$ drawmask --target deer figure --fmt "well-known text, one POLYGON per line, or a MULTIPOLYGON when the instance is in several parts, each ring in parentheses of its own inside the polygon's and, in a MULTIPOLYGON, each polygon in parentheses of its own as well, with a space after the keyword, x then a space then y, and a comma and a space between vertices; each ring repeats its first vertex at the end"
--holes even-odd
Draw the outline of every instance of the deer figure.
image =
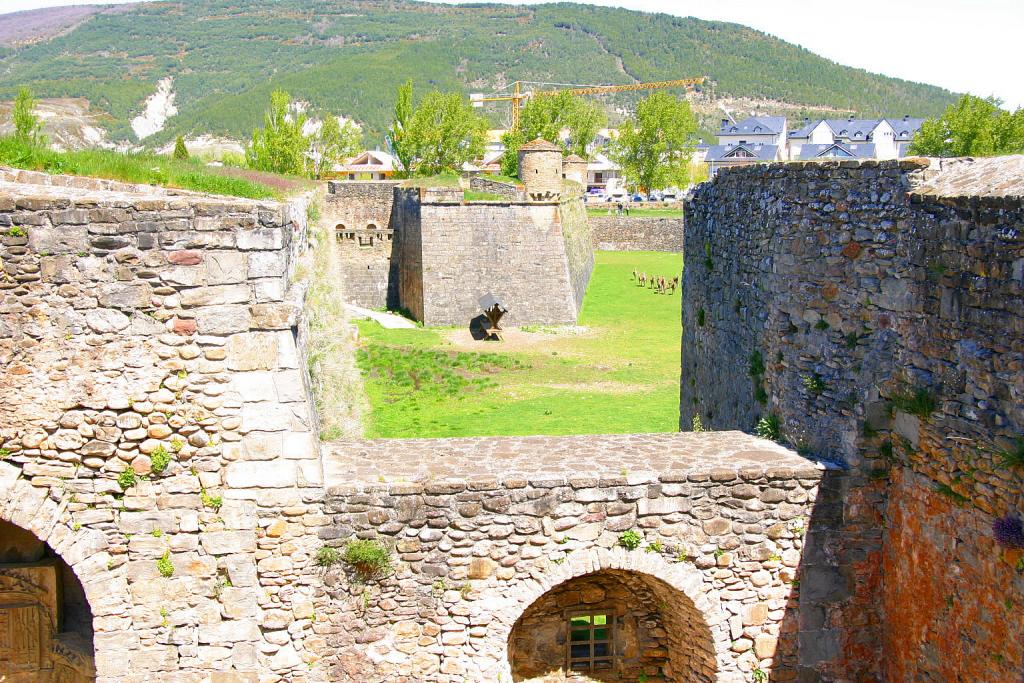
POLYGON ((672 278, 669 282, 670 292, 668 293, 673 294, 676 289, 679 285, 679 277, 677 276, 672 278))
POLYGON ((645 272, 638 273, 638 286, 645 287, 647 282, 647 276, 645 272))

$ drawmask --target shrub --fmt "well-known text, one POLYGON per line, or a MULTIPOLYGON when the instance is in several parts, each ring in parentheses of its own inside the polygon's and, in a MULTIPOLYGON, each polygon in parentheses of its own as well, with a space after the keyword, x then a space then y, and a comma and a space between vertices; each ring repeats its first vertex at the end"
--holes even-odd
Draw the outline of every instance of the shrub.
POLYGON ((118 475, 117 482, 122 490, 126 490, 134 486, 138 483, 138 477, 135 471, 130 467, 128 467, 118 475))
POLYGON ((994 538, 998 544, 1004 547, 1012 549, 1024 549, 1024 524, 1018 516, 1008 514, 1003 517, 998 518, 994 521, 992 526, 994 538))
POLYGON ((168 549, 158 561, 157 559, 157 567, 160 575, 166 578, 171 577, 174 573, 175 569, 170 559, 170 553, 168 549))
POLYGON ((628 550, 635 550, 641 545, 643 538, 641 534, 633 530, 628 530, 619 535, 618 544, 622 547, 628 550))
POLYGON ((760 417, 755 427, 755 434, 760 437, 774 441, 778 441, 780 437, 780 421, 778 416, 774 414, 760 417))
POLYGON ((338 563, 341 559, 341 554, 337 549, 330 546, 323 546, 316 552, 315 561, 318 566, 324 567, 328 567, 338 563))
POLYGON ((389 549, 379 542, 375 540, 358 539, 348 542, 341 556, 342 560, 354 568, 359 576, 365 580, 381 576, 387 573, 391 568, 391 555, 389 549))
POLYGON ((914 389, 913 394, 900 394, 893 397, 893 404, 898 410, 923 418, 927 418, 938 408, 938 403, 935 397, 926 389, 922 388, 914 389))
POLYGON ((151 471, 155 474, 160 474, 164 472, 172 459, 171 455, 163 445, 159 445, 150 455, 151 461, 151 471))
POLYGON ((190 156, 184 140, 183 136, 179 135, 176 139, 173 154, 173 158, 177 160, 188 160, 190 156))
POLYGON ((765 372, 765 366, 762 354, 759 350, 755 350, 749 357, 749 373, 752 377, 757 378, 763 376, 765 372))

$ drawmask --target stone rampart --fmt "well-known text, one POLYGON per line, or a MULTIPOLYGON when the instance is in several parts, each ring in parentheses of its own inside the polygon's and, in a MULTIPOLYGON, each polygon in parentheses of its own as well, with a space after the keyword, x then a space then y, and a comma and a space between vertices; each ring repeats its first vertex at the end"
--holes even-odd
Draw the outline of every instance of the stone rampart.
POLYGON ((648 251, 683 252, 683 217, 672 218, 629 217, 625 216, 610 215, 608 216, 591 216, 589 219, 593 240, 594 249, 612 251, 648 251))
POLYGON ((831 608, 805 627, 809 649, 800 651, 805 675, 891 679, 1010 680, 1024 667, 1021 621, 1006 611, 1009 604, 1024 604, 1024 582, 1009 569, 1018 556, 995 545, 991 528, 994 518, 1022 513, 1022 470, 1007 456, 1018 451, 1024 435, 1024 390, 1020 365, 1024 354, 1024 210, 1024 162, 1020 156, 993 160, 854 162, 762 165, 730 171, 699 187, 686 209, 681 418, 684 429, 698 413, 705 427, 753 429, 760 417, 767 434, 776 428, 782 441, 843 462, 851 469, 842 509, 843 535, 826 540, 835 577, 831 608))
POLYGON ((821 502, 817 494, 824 470, 775 444, 734 433, 377 441, 332 444, 325 456, 329 522, 322 535, 340 549, 351 537, 379 540, 393 553, 393 573, 365 584, 338 565, 324 577, 333 606, 327 640, 335 677, 372 683, 398 680, 461 681, 537 680, 565 664, 565 608, 603 609, 617 616, 620 673, 628 679, 747 682, 755 669, 773 668, 773 680, 793 680, 798 633, 795 572, 802 553, 805 522, 821 502), (636 532, 636 547, 622 547, 621 534, 636 532))
POLYGON ((477 175, 469 177, 469 188, 476 191, 493 193, 507 199, 518 201, 525 199, 525 195, 523 187, 503 182, 477 175))
POLYGON ((507 324, 545 323, 550 324, 575 322, 593 265, 593 251, 584 207, 578 194, 567 194, 558 200, 463 202, 455 190, 399 189, 395 210, 397 237, 396 256, 399 260, 399 305, 427 325, 466 325, 483 313, 478 300, 491 293, 510 308, 507 324))
POLYGON ((92 615, 98 681, 258 681, 269 676, 305 681, 315 658, 311 644, 314 591, 305 571, 318 541, 306 530, 319 525, 322 477, 298 333, 302 291, 288 288, 295 254, 305 241, 306 202, 302 198, 286 205, 81 181, 32 184, 0 182, 0 365, 0 519, 31 531, 65 560, 82 584, 92 615))

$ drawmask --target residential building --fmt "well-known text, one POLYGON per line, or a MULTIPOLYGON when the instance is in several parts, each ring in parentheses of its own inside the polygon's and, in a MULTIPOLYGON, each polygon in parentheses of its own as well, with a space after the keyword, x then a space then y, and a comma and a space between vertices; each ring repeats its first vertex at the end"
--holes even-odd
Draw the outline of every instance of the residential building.
POLYGON ((857 119, 851 116, 845 119, 825 119, 814 121, 805 118, 803 127, 788 133, 788 159, 803 159, 801 150, 804 145, 820 145, 838 142, 848 145, 859 145, 870 144, 874 146, 874 159, 891 159, 905 156, 909 143, 925 119, 906 117, 902 119, 857 119))
POLYGON ((394 157, 388 153, 377 150, 364 151, 345 164, 338 164, 333 167, 330 176, 335 179, 348 180, 384 180, 392 177, 399 165, 394 157))
POLYGON ((755 144, 774 146, 784 148, 786 143, 788 127, 786 117, 754 116, 737 123, 729 119, 723 119, 718 135, 720 145, 755 144))
POLYGON ((709 167, 709 177, 714 177, 721 168, 784 160, 784 147, 779 145, 761 143, 739 142, 715 145, 709 146, 705 159, 709 167))
POLYGON ((836 141, 831 143, 815 144, 805 144, 801 146, 798 160, 805 160, 863 159, 871 159, 876 158, 876 149, 873 143, 847 143, 836 141))

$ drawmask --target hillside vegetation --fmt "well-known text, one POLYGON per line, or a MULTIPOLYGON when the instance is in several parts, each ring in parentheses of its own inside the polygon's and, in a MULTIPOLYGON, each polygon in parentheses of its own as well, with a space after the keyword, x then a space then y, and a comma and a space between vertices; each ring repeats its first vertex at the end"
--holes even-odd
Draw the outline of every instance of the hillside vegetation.
MULTIPOLYGON (((767 98, 807 107, 832 107, 868 115, 937 115, 954 97, 940 88, 884 77, 836 64, 793 45, 740 25, 571 4, 524 7, 492 5, 456 6, 396 1, 230 0, 192 0, 138 5, 93 14, 62 35, 0 52, 0 99, 11 99, 18 86, 29 85, 38 97, 84 97, 111 116, 108 127, 114 139, 133 139, 129 123, 160 78, 173 75, 178 115, 170 119, 165 130, 145 142, 160 144, 180 133, 214 133, 245 139, 259 121, 272 89, 282 88, 321 111, 350 115, 365 124, 368 138, 378 138, 389 122, 396 85, 413 78, 421 95, 429 88, 486 92, 515 79, 569 83, 622 83, 706 75, 715 81, 718 96, 767 98)), ((635 101, 635 94, 607 98, 604 103, 613 111, 635 101)))

